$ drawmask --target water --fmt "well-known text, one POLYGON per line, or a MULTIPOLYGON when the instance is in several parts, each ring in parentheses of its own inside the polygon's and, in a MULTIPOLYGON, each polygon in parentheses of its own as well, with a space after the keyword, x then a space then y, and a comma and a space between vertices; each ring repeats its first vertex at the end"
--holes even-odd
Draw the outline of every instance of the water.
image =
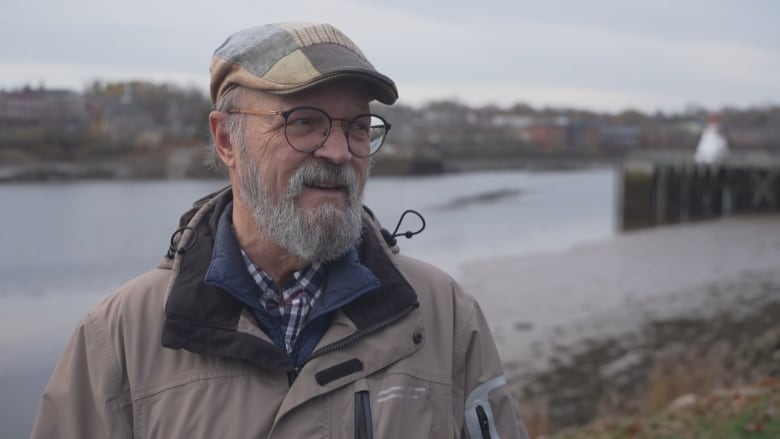
MULTIPOLYGON (((154 266, 163 255, 180 216, 194 200, 225 185, 217 181, 180 181, 172 182, 95 182, 0 185, 0 280, 0 424, 3 438, 27 438, 41 392, 78 319, 94 304, 124 282, 154 266)), ((614 233, 614 170, 606 169, 574 172, 493 172, 412 178, 372 178, 366 190, 366 201, 386 228, 393 230, 403 210, 414 209, 425 215, 426 231, 410 240, 398 238, 402 251, 441 266, 458 278, 463 277, 462 264, 498 256, 560 250, 582 242, 608 237, 614 233)), ((418 221, 409 217, 400 230, 417 229, 418 221)))
MULTIPOLYGON (((432 262, 448 271, 456 278, 462 276, 460 266, 468 262, 501 256, 560 250, 581 242, 609 237, 615 233, 615 199, 614 190, 616 175, 612 170, 530 173, 526 172, 493 172, 404 179, 376 179, 367 189, 367 201, 387 229, 393 230, 400 215, 406 209, 416 209, 424 215, 427 227, 422 234, 409 240, 399 237, 399 244, 404 252, 432 262), (480 195, 503 195, 494 199, 479 200, 480 195)), ((410 217, 399 230, 416 230, 417 222, 410 217)))

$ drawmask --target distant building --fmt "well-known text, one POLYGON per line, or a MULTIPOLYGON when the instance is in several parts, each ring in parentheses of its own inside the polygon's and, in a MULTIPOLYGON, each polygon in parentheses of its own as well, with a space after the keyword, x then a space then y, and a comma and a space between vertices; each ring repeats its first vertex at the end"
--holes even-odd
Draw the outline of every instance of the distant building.
POLYGON ((640 146, 642 132, 640 127, 631 125, 609 125, 605 124, 600 127, 600 142, 602 146, 614 147, 624 149, 636 148, 640 146))
POLYGON ((526 127, 523 131, 527 142, 533 145, 546 149, 558 149, 568 147, 568 129, 566 121, 541 119, 526 127))
POLYGON ((84 96, 74 92, 65 90, 25 89, 8 92, 0 92, 0 127, 6 128, 39 127, 62 129, 68 131, 80 129, 89 120, 84 96))
POLYGON ((151 114, 133 103, 132 98, 126 93, 118 97, 109 96, 91 97, 89 101, 90 111, 93 119, 92 123, 95 135, 102 139, 102 147, 108 149, 154 149, 159 147, 162 141, 162 130, 155 125, 151 114))
POLYGON ((534 118, 522 128, 524 141, 544 149, 581 148, 590 149, 602 147, 607 147, 624 149, 637 147, 640 143, 641 130, 638 126, 622 125, 616 125, 605 123, 582 121, 562 116, 558 116, 550 118, 534 118))

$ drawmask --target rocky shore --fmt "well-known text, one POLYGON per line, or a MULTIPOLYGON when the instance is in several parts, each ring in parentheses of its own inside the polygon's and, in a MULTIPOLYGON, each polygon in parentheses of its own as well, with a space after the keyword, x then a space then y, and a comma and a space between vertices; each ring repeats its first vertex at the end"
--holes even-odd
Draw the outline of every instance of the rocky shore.
POLYGON ((507 373, 530 431, 536 436, 586 424, 603 417, 649 413, 667 405, 678 396, 737 386, 767 376, 780 377, 780 216, 754 216, 648 230, 582 246, 564 252, 480 262, 464 268, 466 286, 477 295, 493 325, 496 340, 506 364, 507 373))

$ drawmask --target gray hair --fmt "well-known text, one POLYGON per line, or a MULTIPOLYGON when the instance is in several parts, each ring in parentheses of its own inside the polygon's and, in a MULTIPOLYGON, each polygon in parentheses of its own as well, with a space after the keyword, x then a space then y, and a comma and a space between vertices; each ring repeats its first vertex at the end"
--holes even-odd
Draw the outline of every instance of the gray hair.
MULTIPOLYGON (((229 135, 234 146, 243 151, 246 147, 245 118, 240 114, 231 114, 227 112, 234 108, 237 98, 241 92, 241 87, 234 87, 222 95, 217 101, 215 107, 216 111, 223 112, 226 116, 224 124, 225 128, 229 135)), ((210 169, 222 176, 227 176, 228 173, 227 168, 217 153, 216 142, 212 134, 209 142, 206 146, 206 152, 204 158, 204 164, 210 169)))

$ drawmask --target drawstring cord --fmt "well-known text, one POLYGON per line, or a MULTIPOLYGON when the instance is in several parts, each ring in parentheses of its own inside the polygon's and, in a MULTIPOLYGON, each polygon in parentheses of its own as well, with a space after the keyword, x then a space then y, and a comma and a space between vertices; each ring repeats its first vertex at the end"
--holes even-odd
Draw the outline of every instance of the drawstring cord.
POLYGON ((408 239, 420 233, 425 229, 426 225, 424 218, 420 213, 409 208, 408 210, 404 211, 399 219, 395 229, 392 234, 386 229, 381 229, 381 233, 384 239, 389 246, 394 246, 398 243, 396 237, 403 236, 408 239), (398 231, 407 214, 412 214, 417 216, 422 224, 417 231, 408 231, 399 233, 398 231))
POLYGON ((198 242, 198 233, 193 227, 185 226, 187 227, 182 227, 175 230, 171 237, 169 247, 166 256, 168 259, 172 259, 176 253, 177 254, 182 255, 192 248, 198 242), (178 246, 185 231, 190 230, 194 238, 189 240, 186 245, 180 248, 178 246))

